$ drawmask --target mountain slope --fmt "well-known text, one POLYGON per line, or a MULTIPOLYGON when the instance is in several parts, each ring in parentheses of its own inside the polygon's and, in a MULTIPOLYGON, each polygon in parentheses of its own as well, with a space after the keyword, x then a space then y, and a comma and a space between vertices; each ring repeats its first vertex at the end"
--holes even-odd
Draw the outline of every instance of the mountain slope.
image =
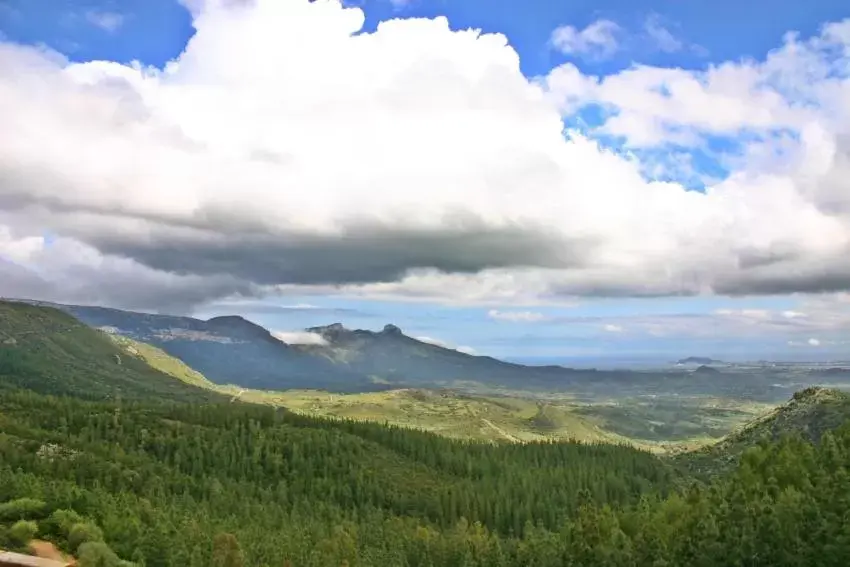
POLYGON ((65 394, 96 399, 121 397, 125 399, 132 398, 161 397, 166 399, 197 400, 220 399, 219 395, 192 386, 156 370, 139 358, 129 356, 106 335, 83 324, 69 315, 54 308, 0 301, 0 389, 20 387, 55 395, 65 394))
POLYGON ((326 344, 297 345, 298 350, 326 358, 362 374, 379 378, 388 382, 415 386, 432 385, 449 386, 459 382, 472 382, 509 387, 520 385, 524 388, 533 387, 559 387, 579 378, 602 374, 592 370, 577 370, 556 366, 527 366, 503 361, 487 356, 477 356, 418 340, 406 335, 396 325, 386 325, 382 331, 350 330, 337 323, 329 326, 310 328, 306 331, 320 335, 326 344))
POLYGON ((258 390, 319 389, 337 393, 359 393, 401 388, 453 388, 476 393, 499 394, 568 392, 580 398, 594 400, 650 395, 711 396, 776 402, 785 396, 786 387, 798 388, 823 382, 822 378, 804 376, 793 370, 778 368, 724 368, 723 372, 676 370, 616 370, 574 369, 557 366, 527 366, 484 356, 476 356, 411 338, 394 325, 387 325, 381 331, 351 330, 337 324, 307 330, 322 337, 322 344, 287 344, 262 327, 237 316, 216 317, 207 321, 193 318, 139 313, 99 307, 56 305, 92 327, 101 328, 150 344, 179 359, 214 383, 258 390))
POLYGON ((267 329, 236 316, 218 317, 205 321, 196 318, 140 313, 100 307, 55 305, 88 325, 108 330, 157 347, 180 360, 216 384, 236 384, 245 388, 268 389, 309 388, 336 391, 365 391, 383 389, 367 377, 335 364, 328 360, 305 353, 277 339, 267 329))
POLYGON ((209 381, 204 375, 190 367, 180 360, 169 355, 161 349, 149 344, 145 343, 114 333, 105 334, 120 348, 129 355, 139 358, 153 368, 176 379, 188 384, 206 389, 215 389, 216 385, 209 381))
POLYGON ((218 317, 205 321, 196 318, 138 313, 101 307, 54 305, 93 327, 106 329, 155 346, 179 359, 217 384, 235 384, 246 388, 280 390, 289 389, 323 389, 336 392, 384 391, 389 386, 443 386, 461 382, 472 382, 503 387, 554 389, 565 386, 578 379, 590 377, 601 379, 606 373, 589 370, 574 370, 557 366, 524 366, 484 356, 475 356, 417 340, 403 334, 397 326, 387 324, 381 332, 345 329, 341 324, 307 329, 325 338, 326 345, 290 345, 274 337, 267 329, 237 316, 218 317))
POLYGON ((785 435, 798 435, 807 440, 818 443, 825 432, 837 429, 850 420, 850 394, 838 390, 819 387, 811 387, 795 393, 791 400, 731 433, 716 443, 693 452, 682 454, 677 458, 691 470, 698 473, 712 473, 728 469, 735 463, 746 450, 766 441, 774 441, 785 435))

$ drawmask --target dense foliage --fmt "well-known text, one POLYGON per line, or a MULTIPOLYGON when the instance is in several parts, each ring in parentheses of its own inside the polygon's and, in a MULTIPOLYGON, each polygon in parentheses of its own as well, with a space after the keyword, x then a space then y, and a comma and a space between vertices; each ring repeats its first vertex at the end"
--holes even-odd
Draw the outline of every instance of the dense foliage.
POLYGON ((365 553, 375 555, 374 564, 397 564, 402 551, 387 534, 387 541, 371 541, 373 534, 389 531, 435 534, 467 520, 505 536, 522 535, 530 522, 555 529, 580 505, 583 491, 599 502, 630 503, 649 490, 665 490, 671 479, 670 470, 649 454, 613 445, 546 444, 491 446, 454 442, 428 434, 384 426, 304 418, 279 410, 246 404, 194 405, 111 404, 41 396, 27 391, 0 395, 0 501, 26 497, 42 500, 54 508, 72 509, 102 526, 108 543, 123 557, 145 557, 150 565, 207 565, 212 536, 222 531, 235 533, 252 565, 279 564, 288 557, 296 564, 325 564, 326 558, 309 559, 323 540, 336 541, 335 530, 360 532, 365 553))
POLYGON ((94 556, 113 551, 114 566, 119 557, 149 566, 314 566, 631 565, 847 565, 850 559, 850 427, 825 434, 819 447, 792 438, 748 450, 737 472, 708 486, 697 485, 666 495, 676 481, 668 468, 653 456, 624 447, 580 444, 478 445, 446 440, 429 434, 376 425, 317 420, 249 404, 177 405, 95 402, 44 396, 30 392, 0 393, 0 503, 1 545, 19 544, 33 531, 69 550, 94 556))

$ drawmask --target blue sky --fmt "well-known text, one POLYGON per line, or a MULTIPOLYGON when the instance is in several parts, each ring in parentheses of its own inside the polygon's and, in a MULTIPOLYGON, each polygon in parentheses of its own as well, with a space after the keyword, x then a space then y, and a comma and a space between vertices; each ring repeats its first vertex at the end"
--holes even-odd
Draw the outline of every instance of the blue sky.
MULTIPOLYGON (((803 312, 818 298, 795 294, 638 298, 577 297, 574 302, 559 306, 539 302, 451 306, 434 302, 386 301, 329 294, 308 294, 240 303, 224 300, 198 309, 202 317, 238 311, 272 329, 291 330, 340 321, 351 327, 378 329, 391 321, 411 335, 429 337, 457 346, 472 347, 476 352, 509 358, 580 359, 594 361, 607 358, 665 360, 693 354, 732 358, 850 359, 850 348, 836 326, 791 328, 785 333, 779 323, 762 333, 751 332, 747 318, 784 320, 782 313, 803 312), (732 324, 727 317, 746 312, 732 324), (665 322, 676 323, 664 331, 665 322)), ((778 49, 787 31, 796 30, 802 38, 818 34, 824 23, 850 18, 850 7, 844 1, 786 2, 716 0, 712 2, 599 0, 595 1, 511 0, 352 0, 346 4, 363 8, 366 18, 364 32, 373 32, 382 21, 398 18, 447 16, 453 29, 473 28, 504 34, 519 55, 523 74, 528 78, 543 77, 560 65, 572 62, 585 76, 611 77, 637 64, 673 69, 704 70, 727 61, 763 60, 771 50, 778 49), (553 30, 570 25, 579 33, 600 20, 615 23, 618 49, 603 57, 579 50, 568 53, 553 46, 553 30)), ((0 6, 0 38, 16 43, 48 46, 75 62, 101 60, 128 63, 135 60, 160 68, 180 54, 194 31, 188 11, 175 0, 5 0, 0 6)), ((687 174, 668 168, 656 178, 676 181, 701 192, 708 180, 725 177, 731 169, 726 157, 742 155, 740 138, 723 134, 705 136, 705 146, 673 148, 694 166, 687 174)), ((626 147, 627 138, 587 133, 617 153, 631 151, 649 165, 656 159, 669 165, 673 146, 626 147)), ((565 124, 580 129, 602 123, 592 104, 564 117, 565 124)))

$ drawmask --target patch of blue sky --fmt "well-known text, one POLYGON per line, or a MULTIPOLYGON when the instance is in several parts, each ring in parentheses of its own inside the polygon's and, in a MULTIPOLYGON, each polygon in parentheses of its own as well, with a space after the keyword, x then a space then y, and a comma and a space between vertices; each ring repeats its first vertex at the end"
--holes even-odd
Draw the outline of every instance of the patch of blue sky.
POLYGON ((55 242, 57 238, 57 235, 51 231, 46 230, 42 232, 43 244, 44 248, 48 248, 52 247, 55 242))
POLYGON ((4 7, 0 14, 0 30, 8 40, 22 44, 43 45, 60 52, 73 62, 105 60, 127 63, 137 60, 144 64, 160 67, 180 54, 194 31, 188 11, 175 0, 3 0, 4 7))
POLYGON ((577 130, 585 134, 591 134, 599 128, 604 125, 607 120, 616 115, 618 111, 609 105, 605 105, 597 103, 589 103, 584 105, 571 115, 567 116, 563 119, 565 128, 571 130, 577 130))

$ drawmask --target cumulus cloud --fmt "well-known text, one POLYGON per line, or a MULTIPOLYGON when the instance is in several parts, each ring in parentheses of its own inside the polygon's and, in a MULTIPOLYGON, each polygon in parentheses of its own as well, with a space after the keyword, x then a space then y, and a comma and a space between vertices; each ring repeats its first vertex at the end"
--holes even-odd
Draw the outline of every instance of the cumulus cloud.
POLYGON ((603 326, 603 328, 606 332, 613 333, 621 333, 625 330, 622 326, 615 324, 607 324, 603 326))
POLYGON ((571 25, 560 26, 552 32, 550 42, 554 48, 565 54, 574 54, 591 56, 597 58, 607 58, 618 50, 619 44, 617 37, 621 30, 620 26, 611 20, 600 19, 581 29, 571 25))
MULTIPOLYGON (((522 76, 517 55, 503 35, 451 30, 446 19, 398 19, 381 23, 375 32, 361 34, 364 12, 331 0, 185 0, 197 31, 180 55, 162 70, 108 61, 71 63, 55 52, 0 42, 0 226, 8 237, 0 242, 0 293, 72 298, 133 307, 146 302, 177 309, 229 296, 334 293, 365 297, 506 305, 572 301, 579 296, 654 297, 667 295, 826 292, 850 288, 850 83, 850 22, 832 24, 810 39, 791 36, 763 61, 730 62, 701 72, 638 66, 605 78, 587 76, 569 63, 534 81, 522 76), (646 167, 636 155, 605 150, 595 138, 600 133, 621 138, 627 148, 704 147, 709 136, 748 136, 736 155, 722 157, 731 173, 699 194, 674 181, 646 180, 646 167), (562 117, 590 105, 606 110, 600 132, 563 131, 562 117)), ((587 43, 605 48, 605 26, 574 32, 587 43)))
POLYGON ((328 342, 321 334, 305 331, 273 331, 272 336, 287 344, 306 345, 318 345, 323 346, 328 344, 328 342))

